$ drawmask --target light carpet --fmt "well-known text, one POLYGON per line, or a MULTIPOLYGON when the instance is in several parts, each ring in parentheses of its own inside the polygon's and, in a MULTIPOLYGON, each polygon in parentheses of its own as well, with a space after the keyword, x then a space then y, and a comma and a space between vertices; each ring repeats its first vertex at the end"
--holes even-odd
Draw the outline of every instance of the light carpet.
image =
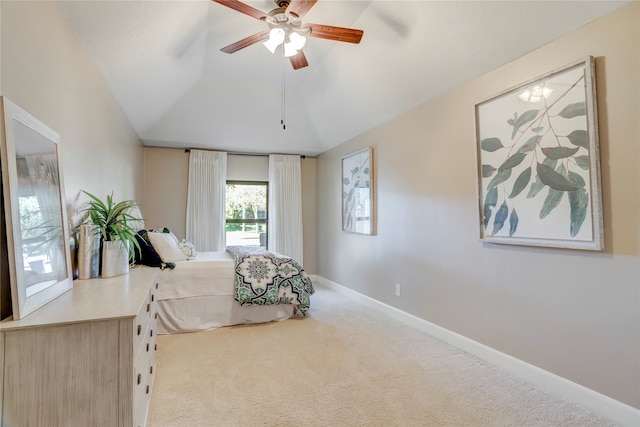
POLYGON ((548 393, 489 364, 326 288, 318 286, 312 298, 310 317, 256 325, 230 327, 199 333, 164 335, 158 337, 158 361, 148 421, 148 427, 189 426, 515 426, 612 426, 613 422, 584 408, 548 393))

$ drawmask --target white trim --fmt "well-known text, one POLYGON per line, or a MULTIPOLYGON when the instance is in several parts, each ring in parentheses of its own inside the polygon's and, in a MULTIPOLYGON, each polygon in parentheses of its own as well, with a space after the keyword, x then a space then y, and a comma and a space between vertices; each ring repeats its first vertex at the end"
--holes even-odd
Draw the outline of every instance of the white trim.
POLYGON ((625 426, 640 426, 640 410, 528 363, 444 328, 379 301, 339 284, 317 275, 311 275, 312 281, 316 284, 334 290, 368 307, 379 311, 388 315, 394 319, 421 331, 448 344, 460 349, 539 387, 589 409, 625 426))

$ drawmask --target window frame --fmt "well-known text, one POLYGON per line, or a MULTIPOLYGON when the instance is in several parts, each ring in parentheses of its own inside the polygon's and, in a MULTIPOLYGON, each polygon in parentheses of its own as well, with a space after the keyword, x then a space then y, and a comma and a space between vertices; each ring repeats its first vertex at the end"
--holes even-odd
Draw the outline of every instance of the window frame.
MULTIPOLYGON (((257 224, 255 225, 264 224, 265 226, 265 232, 266 236, 265 241, 265 249, 268 248, 269 234, 268 228, 269 210, 269 181, 228 180, 225 182, 225 188, 230 185, 245 185, 264 186, 266 190, 265 218, 244 219, 230 219, 226 217, 226 211, 225 214, 225 234, 227 233, 226 228, 228 224, 257 224)), ((225 191, 225 209, 226 207, 227 197, 225 191)))

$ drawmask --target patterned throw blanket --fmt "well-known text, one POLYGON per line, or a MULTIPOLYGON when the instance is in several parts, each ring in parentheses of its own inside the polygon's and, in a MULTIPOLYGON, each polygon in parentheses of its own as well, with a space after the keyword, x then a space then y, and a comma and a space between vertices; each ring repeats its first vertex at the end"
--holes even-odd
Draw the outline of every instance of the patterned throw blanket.
POLYGON ((242 304, 264 305, 269 304, 293 304, 296 309, 296 313, 305 316, 308 312, 310 305, 310 296, 315 292, 311 280, 300 264, 291 258, 259 248, 255 248, 239 246, 228 246, 227 251, 235 261, 235 299, 242 304))

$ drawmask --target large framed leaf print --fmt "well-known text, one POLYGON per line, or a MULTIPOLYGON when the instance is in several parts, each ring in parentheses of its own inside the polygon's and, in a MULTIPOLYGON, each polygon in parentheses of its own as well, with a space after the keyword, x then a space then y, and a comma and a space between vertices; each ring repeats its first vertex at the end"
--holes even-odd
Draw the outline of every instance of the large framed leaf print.
POLYGON ((342 184, 342 227, 344 231, 370 235, 374 234, 374 215, 373 192, 372 149, 369 147, 348 155, 342 158, 341 170, 342 184))
POLYGON ((588 250, 603 250, 604 244, 600 176, 594 58, 587 58, 505 91, 475 106, 478 168, 480 233, 481 240, 494 243, 569 248, 588 250))

